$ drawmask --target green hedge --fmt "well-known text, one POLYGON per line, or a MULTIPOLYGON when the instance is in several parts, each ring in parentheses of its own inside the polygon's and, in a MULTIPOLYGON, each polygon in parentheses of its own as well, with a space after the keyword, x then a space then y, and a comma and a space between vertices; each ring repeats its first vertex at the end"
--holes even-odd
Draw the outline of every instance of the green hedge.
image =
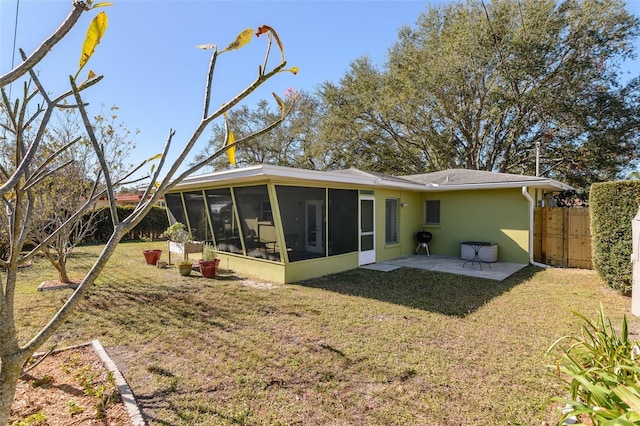
POLYGON ((590 209, 592 241, 592 252, 594 268, 608 285, 624 294, 630 294, 632 286, 632 267, 630 258, 632 250, 632 220, 637 213, 640 202, 640 181, 618 181, 592 184, 590 194, 590 209))
MULTIPOLYGON (((165 230, 168 226, 168 220, 165 208, 154 206, 151 210, 142 220, 123 240, 129 240, 138 239, 141 234, 158 238, 165 230)), ((103 243, 110 237, 113 230, 109 209, 106 207, 98 210, 98 217, 96 221, 96 230, 91 237, 87 238, 85 242, 103 243)), ((134 206, 120 206, 116 208, 120 220, 125 218, 133 212, 134 206)))

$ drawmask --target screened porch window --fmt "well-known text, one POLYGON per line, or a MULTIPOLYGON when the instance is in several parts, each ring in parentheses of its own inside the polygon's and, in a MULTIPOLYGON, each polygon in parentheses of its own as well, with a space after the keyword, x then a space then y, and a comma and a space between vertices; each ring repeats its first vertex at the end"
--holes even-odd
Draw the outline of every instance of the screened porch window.
POLYGON ((425 200, 425 224, 430 225, 440 225, 441 221, 440 216, 440 200, 425 200))
POLYGON ((358 203, 359 205, 358 193, 356 190, 328 189, 329 211, 329 217, 328 221, 329 233, 329 255, 335 255, 348 253, 358 251, 358 203))
POLYGON ((256 186, 238 187, 233 189, 238 211, 238 215, 245 248, 247 256, 272 260, 281 260, 277 249, 277 237, 271 214, 271 206, 269 198, 268 190, 266 185, 258 185, 256 186), (269 212, 267 217, 264 213, 269 212))
POLYGON ((204 201, 204 196, 202 191, 196 191, 192 192, 184 192, 183 195, 187 214, 189 229, 191 233, 191 237, 196 241, 208 241, 212 239, 208 221, 206 214, 206 207, 204 201))
POLYGON ((277 185, 276 190, 288 257, 290 262, 300 260, 321 257, 325 256, 326 239, 325 234, 325 188, 319 188, 285 186, 277 185))
POLYGON ((358 251, 358 193, 354 190, 333 189, 276 185, 276 190, 289 262, 353 252, 358 251))
POLYGON ((186 219, 182 199, 181 193, 166 193, 165 196, 166 203, 170 219, 170 224, 177 222, 182 223, 186 225, 186 219))
POLYGON ((242 253, 242 246, 240 239, 238 228, 238 221, 234 211, 230 188, 222 188, 220 189, 206 190, 205 193, 207 205, 213 229, 213 233, 218 250, 234 253, 242 253))
POLYGON ((385 200, 385 244, 398 244, 399 224, 399 203, 397 198, 389 198, 385 200))

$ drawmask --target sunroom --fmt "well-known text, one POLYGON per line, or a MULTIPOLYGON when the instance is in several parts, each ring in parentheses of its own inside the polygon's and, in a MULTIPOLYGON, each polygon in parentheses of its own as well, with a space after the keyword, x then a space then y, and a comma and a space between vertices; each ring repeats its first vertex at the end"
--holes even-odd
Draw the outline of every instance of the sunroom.
MULTIPOLYGON (((186 225, 194 240, 212 243, 218 251, 221 268, 277 282, 287 282, 358 267, 360 249, 368 245, 373 249, 373 233, 360 236, 361 209, 360 205, 361 185, 371 183, 369 179, 339 176, 334 177, 329 173, 262 165, 243 169, 215 173, 188 178, 165 195, 170 223, 180 222, 186 225)), ((367 225, 373 229, 373 210, 367 225)))

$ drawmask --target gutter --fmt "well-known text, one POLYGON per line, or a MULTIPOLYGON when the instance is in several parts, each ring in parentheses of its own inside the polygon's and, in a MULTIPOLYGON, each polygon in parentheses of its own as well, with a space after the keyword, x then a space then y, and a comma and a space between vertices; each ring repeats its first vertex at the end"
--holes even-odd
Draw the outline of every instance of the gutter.
POLYGON ((535 203, 533 199, 528 192, 528 186, 522 186, 522 193, 524 197, 528 200, 529 204, 529 263, 532 265, 543 268, 548 268, 551 266, 544 264, 534 261, 533 254, 534 221, 534 211, 535 203))

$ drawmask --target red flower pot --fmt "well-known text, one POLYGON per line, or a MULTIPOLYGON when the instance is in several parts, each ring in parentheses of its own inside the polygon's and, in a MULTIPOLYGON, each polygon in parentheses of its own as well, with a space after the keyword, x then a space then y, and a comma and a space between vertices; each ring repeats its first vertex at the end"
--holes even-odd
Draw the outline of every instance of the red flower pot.
POLYGON ((204 278, 215 278, 215 274, 220 261, 220 259, 215 259, 211 261, 198 260, 199 266, 200 272, 204 278))
POLYGON ((149 265, 156 265, 157 262, 160 258, 162 251, 163 250, 158 249, 155 249, 151 250, 144 250, 143 253, 145 257, 146 263, 149 265))

